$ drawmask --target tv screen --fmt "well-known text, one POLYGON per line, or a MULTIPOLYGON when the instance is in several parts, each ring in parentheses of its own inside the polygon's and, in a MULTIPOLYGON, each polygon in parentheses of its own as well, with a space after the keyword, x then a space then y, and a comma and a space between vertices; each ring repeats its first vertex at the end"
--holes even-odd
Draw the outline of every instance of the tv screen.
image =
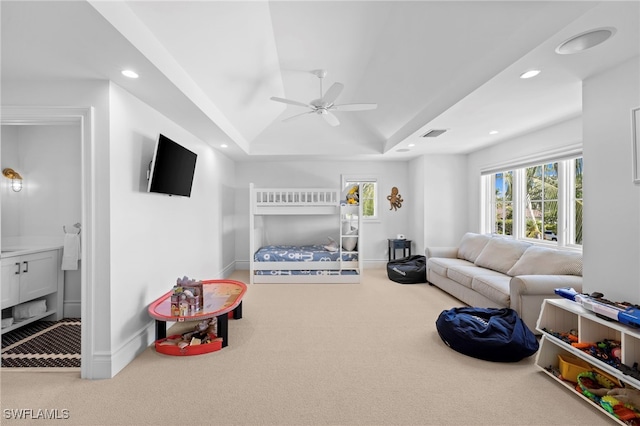
POLYGON ((156 146, 154 156, 151 162, 148 187, 148 192, 151 192, 190 197, 195 169, 197 154, 189 150, 160 133, 156 146))

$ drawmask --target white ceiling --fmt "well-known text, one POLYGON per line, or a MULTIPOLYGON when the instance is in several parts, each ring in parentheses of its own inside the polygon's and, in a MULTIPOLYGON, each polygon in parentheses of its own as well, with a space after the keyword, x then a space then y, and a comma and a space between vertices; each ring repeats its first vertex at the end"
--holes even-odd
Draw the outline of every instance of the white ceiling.
POLYGON ((640 1, 611 2, 467 1, 165 1, 1 2, 2 32, 2 86, 14 79, 109 79, 119 84, 221 151, 237 160, 297 158, 404 159, 431 153, 466 153, 581 114, 581 80, 640 54, 640 1), (335 81, 346 85, 337 103, 378 103, 377 110, 335 113, 342 124, 334 128, 313 113, 285 123, 281 120, 306 110, 269 100, 273 95, 306 103, 320 96, 319 81, 310 71, 323 68, 329 72, 323 82, 324 91, 335 81), (606 43, 575 55, 558 55, 553 51, 561 42, 586 30, 613 26, 617 31, 606 43), (543 70, 538 77, 526 81, 517 77, 531 67, 543 70), (141 78, 130 81, 119 74, 123 68, 134 68, 141 78), (448 129, 437 139, 419 137, 430 129, 448 129))

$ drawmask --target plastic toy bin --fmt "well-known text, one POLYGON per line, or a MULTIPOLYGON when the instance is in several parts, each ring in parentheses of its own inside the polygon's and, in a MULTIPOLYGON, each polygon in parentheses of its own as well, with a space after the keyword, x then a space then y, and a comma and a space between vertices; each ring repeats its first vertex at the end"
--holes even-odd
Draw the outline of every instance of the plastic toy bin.
POLYGON ((559 368, 561 375, 563 379, 577 384, 577 375, 583 372, 592 370, 591 366, 587 363, 579 358, 570 354, 558 354, 559 368))

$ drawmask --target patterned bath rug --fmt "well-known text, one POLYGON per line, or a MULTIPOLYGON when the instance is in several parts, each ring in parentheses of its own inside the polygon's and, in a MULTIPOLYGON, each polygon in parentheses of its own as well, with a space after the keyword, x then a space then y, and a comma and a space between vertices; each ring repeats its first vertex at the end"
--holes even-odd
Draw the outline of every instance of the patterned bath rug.
POLYGON ((2 334, 2 368, 80 368, 81 362, 81 323, 79 318, 66 318, 59 321, 37 321, 33 323, 6 333, 2 334))

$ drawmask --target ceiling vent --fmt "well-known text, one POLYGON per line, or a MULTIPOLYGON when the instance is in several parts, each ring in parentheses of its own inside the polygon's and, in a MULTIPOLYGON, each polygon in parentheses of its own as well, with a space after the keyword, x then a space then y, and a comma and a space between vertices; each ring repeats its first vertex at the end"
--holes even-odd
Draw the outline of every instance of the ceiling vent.
POLYGON ((437 137, 439 136, 447 131, 446 129, 432 129, 423 134, 422 137, 431 138, 437 137))

